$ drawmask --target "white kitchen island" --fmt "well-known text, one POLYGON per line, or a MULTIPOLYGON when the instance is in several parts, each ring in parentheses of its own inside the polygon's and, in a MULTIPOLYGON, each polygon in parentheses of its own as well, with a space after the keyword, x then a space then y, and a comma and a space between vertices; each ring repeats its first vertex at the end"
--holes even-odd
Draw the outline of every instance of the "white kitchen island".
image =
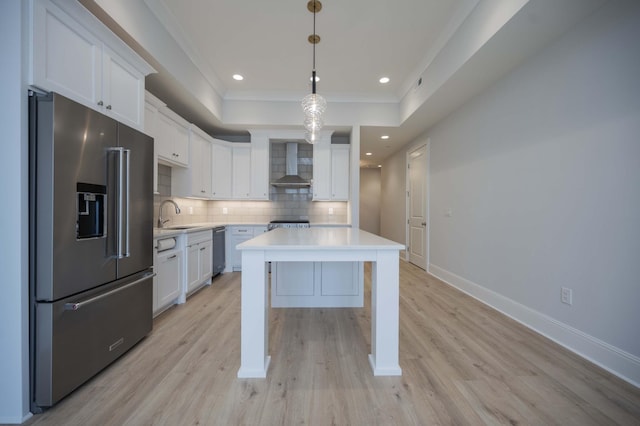
POLYGON ((346 228, 312 228, 303 229, 276 229, 237 245, 242 254, 241 326, 241 365, 237 376, 241 378, 265 378, 270 362, 268 347, 268 275, 267 262, 357 262, 372 261, 371 350, 369 361, 375 376, 399 376, 402 372, 398 361, 399 339, 399 251, 406 248, 400 244, 358 229, 346 228))

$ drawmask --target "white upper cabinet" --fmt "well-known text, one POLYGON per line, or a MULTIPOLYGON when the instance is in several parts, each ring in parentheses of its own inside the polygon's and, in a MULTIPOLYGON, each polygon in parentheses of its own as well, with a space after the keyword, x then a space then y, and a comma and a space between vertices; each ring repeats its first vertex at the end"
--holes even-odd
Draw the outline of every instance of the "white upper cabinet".
POLYGON ((151 67, 89 12, 77 2, 62 2, 55 4, 48 0, 32 0, 32 25, 31 54, 29 60, 29 84, 43 90, 57 92, 139 130, 144 130, 144 77, 155 71, 151 67))
POLYGON ((117 55, 117 54, 107 47, 103 45, 102 64, 102 101, 107 114, 119 121, 142 130, 144 122, 144 75, 131 66, 117 55))
POLYGON ((232 150, 232 197, 235 199, 251 199, 251 144, 247 143, 234 143, 232 150))
POLYGON ((252 134, 252 143, 232 143, 232 199, 257 200, 269 200, 269 140, 265 137, 254 137, 252 134))
POLYGON ((226 200, 232 198, 232 148, 228 142, 212 139, 212 159, 211 163, 212 173, 212 199, 219 200, 226 200))
POLYGON ((193 125, 190 135, 190 149, 191 154, 190 161, 192 173, 191 174, 191 187, 193 196, 207 198, 211 198, 212 191, 211 152, 211 144, 210 137, 202 132, 193 125))
POLYGON ((185 167, 189 166, 189 128, 190 124, 183 119, 168 108, 164 107, 158 110, 155 122, 155 147, 159 162, 185 167))
POLYGON ((343 145, 331 144, 331 200, 336 201, 349 201, 350 173, 350 145, 343 145))
POLYGON ((209 199, 212 197, 212 171, 211 167, 212 151, 212 146, 211 137, 192 124, 189 130, 189 150, 190 156, 188 168, 174 168, 172 172, 172 195, 182 197, 191 197, 209 199))
POLYGON ((314 201, 349 201, 350 174, 350 145, 346 144, 331 144, 329 139, 323 139, 314 144, 313 150, 313 184, 312 188, 314 201))
POLYGON ((252 133, 251 138, 251 171, 250 198, 254 200, 269 200, 269 182, 270 148, 268 136, 265 134, 256 134, 252 133))
POLYGON ((313 147, 313 180, 312 184, 313 200, 316 201, 330 200, 331 196, 331 147, 330 140, 320 139, 313 147))

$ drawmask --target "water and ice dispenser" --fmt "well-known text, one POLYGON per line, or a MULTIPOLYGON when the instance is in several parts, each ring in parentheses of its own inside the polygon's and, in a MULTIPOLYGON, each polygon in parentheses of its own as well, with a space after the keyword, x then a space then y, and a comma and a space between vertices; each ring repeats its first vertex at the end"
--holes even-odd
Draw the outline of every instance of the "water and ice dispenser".
POLYGON ((102 238, 106 236, 106 205, 107 201, 106 186, 83 183, 78 182, 77 185, 77 208, 76 237, 78 240, 94 238, 102 238))

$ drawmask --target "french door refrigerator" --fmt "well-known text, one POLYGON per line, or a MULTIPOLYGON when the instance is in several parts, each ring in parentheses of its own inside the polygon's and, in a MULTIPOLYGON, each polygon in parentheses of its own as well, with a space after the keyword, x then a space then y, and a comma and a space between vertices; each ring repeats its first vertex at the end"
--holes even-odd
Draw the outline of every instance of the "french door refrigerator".
POLYGON ((153 139, 104 115, 55 93, 45 95, 31 95, 30 103, 30 332, 32 412, 38 412, 54 404, 119 357, 149 333, 152 327, 153 197, 153 139))

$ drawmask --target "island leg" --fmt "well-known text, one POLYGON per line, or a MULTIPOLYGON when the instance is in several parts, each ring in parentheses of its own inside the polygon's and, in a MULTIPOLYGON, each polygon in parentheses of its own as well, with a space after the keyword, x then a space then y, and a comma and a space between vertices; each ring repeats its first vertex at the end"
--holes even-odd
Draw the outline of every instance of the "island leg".
POLYGON ((267 266, 264 260, 264 251, 256 250, 242 250, 241 306, 241 365, 237 374, 238 378, 265 378, 269 367, 270 359, 268 352, 268 307, 267 292, 268 288, 267 275, 267 266))
POLYGON ((377 251, 377 261, 372 263, 372 273, 371 340, 372 352, 369 356, 369 360, 374 376, 400 376, 402 371, 399 365, 399 260, 397 251, 377 251))

